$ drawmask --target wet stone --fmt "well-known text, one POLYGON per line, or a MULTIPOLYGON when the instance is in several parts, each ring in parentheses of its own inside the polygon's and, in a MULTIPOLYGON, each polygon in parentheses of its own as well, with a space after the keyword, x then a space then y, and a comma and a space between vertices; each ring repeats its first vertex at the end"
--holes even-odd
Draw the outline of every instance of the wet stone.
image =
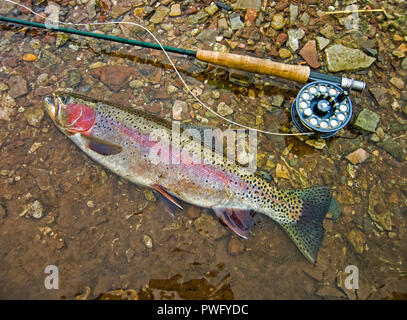
POLYGON ((29 108, 28 110, 24 112, 24 116, 29 124, 34 127, 39 127, 41 123, 41 121, 44 115, 44 112, 42 108, 40 107, 32 107, 34 108, 29 108))
POLYGON ((288 40, 286 44, 293 52, 297 51, 299 47, 299 40, 303 38, 305 34, 304 30, 300 29, 291 29, 287 31, 288 36, 288 40))
POLYGON ((238 13, 234 13, 230 15, 229 18, 232 30, 237 30, 243 27, 244 25, 239 14, 238 13))
POLYGON ((9 89, 8 85, 2 82, 0 82, 0 92, 1 92, 5 91, 9 89))
POLYGON ((62 32, 58 32, 57 34, 56 41, 56 48, 58 48, 64 44, 69 40, 69 35, 66 35, 68 34, 62 32))
POLYGON ((261 8, 261 0, 237 0, 235 4, 234 3, 234 8, 239 9, 256 9, 258 12, 261 8))
POLYGON ((299 53, 303 59, 307 62, 310 67, 315 68, 319 68, 321 65, 318 60, 318 56, 316 48, 316 41, 314 40, 309 40, 300 51, 299 53))
POLYGON ((390 79, 390 83, 394 85, 396 88, 400 89, 400 90, 405 88, 405 84, 403 80, 403 79, 397 77, 393 77, 390 79))
POLYGON ((174 17, 176 16, 180 16, 182 13, 181 8, 181 4, 179 3, 175 4, 174 3, 171 7, 169 15, 174 17))
POLYGON ((212 215, 206 214, 202 214, 199 218, 195 219, 193 223, 196 230, 199 233, 203 236, 212 239, 216 240, 226 235, 228 232, 221 224, 212 217, 212 215))
POLYGON ((82 79, 81 75, 79 71, 75 69, 71 70, 69 70, 68 73, 67 81, 69 86, 72 88, 74 88, 80 85, 82 79))
POLYGON ((290 12, 290 24, 294 24, 295 23, 299 13, 299 9, 297 5, 293 4, 290 4, 289 10, 290 12))
POLYGON ((330 40, 323 37, 318 37, 320 36, 316 37, 317 42, 318 46, 318 49, 321 50, 325 49, 329 44, 330 42, 330 40))
POLYGON ((326 60, 328 69, 330 72, 347 71, 353 71, 368 68, 376 59, 372 57, 368 56, 359 49, 353 49, 346 47, 342 45, 333 45, 325 50, 326 54, 326 60))
POLYGON ((188 22, 191 24, 196 24, 205 22, 208 19, 209 15, 209 14, 203 11, 200 12, 188 18, 188 22))
POLYGON ((350 243, 352 246, 356 253, 361 254, 363 253, 365 248, 366 242, 366 238, 364 234, 364 233, 357 229, 353 229, 347 234, 347 238, 350 243))
POLYGON ((225 102, 220 102, 217 108, 217 112, 222 116, 226 116, 232 114, 234 110, 229 106, 224 103, 225 102))
POLYGON ((282 29, 286 24, 287 21, 285 20, 283 15, 281 14, 275 14, 272 18, 271 24, 270 24, 273 29, 278 30, 282 29))
POLYGON ((196 37, 197 39, 198 40, 202 42, 207 42, 207 43, 211 42, 215 42, 217 35, 217 31, 213 29, 205 29, 196 37))
POLYGON ((403 150, 399 143, 395 140, 391 138, 388 138, 382 142, 377 144, 380 148, 384 150, 392 156, 392 157, 401 162, 404 160, 404 155, 403 150))
POLYGON ((40 219, 43 217, 44 210, 42 205, 40 201, 36 200, 31 204, 32 205, 27 206, 25 210, 20 214, 20 216, 24 216, 28 218, 33 217, 31 218, 40 219))
POLYGON ((206 13, 207 12, 210 15, 214 15, 218 10, 218 8, 214 2, 212 2, 210 6, 209 6, 204 9, 206 13))
POLYGON ((28 93, 27 82, 22 76, 18 75, 16 76, 12 76, 9 81, 8 85, 10 89, 8 90, 9 95, 13 98, 17 98, 22 96, 28 93))
POLYGON ((228 251, 230 255, 237 255, 241 254, 244 250, 244 244, 239 239, 233 238, 229 240, 228 247, 228 251))
POLYGON ((275 95, 273 95, 271 101, 271 105, 274 107, 282 107, 283 104, 285 99, 283 95, 279 94, 275 95))
POLYGON ((149 21, 155 24, 157 24, 161 23, 168 14, 169 14, 170 10, 169 8, 163 6, 159 6, 153 16, 151 17, 149 21))
POLYGON ((152 238, 148 235, 143 235, 143 242, 146 247, 150 249, 153 247, 153 242, 152 238))
POLYGON ((375 222, 379 229, 384 230, 391 231, 392 229, 393 223, 391 218, 391 214, 390 209, 384 204, 387 202, 384 196, 382 191, 378 185, 374 185, 371 189, 369 193, 369 200, 368 213, 370 218, 375 222))
POLYGON ((278 54, 280 58, 285 59, 289 58, 293 55, 291 53, 288 49, 284 48, 281 48, 278 52, 278 54))
POLYGON ((359 148, 346 156, 346 159, 350 161, 353 164, 358 164, 363 162, 368 159, 369 155, 364 149, 360 148, 359 148))
POLYGON ((363 130, 374 133, 380 120, 380 119, 379 115, 374 112, 369 110, 370 109, 363 109, 358 115, 354 124, 355 128, 363 130))
POLYGON ((329 24, 325 24, 323 28, 319 31, 323 36, 329 39, 332 39, 334 37, 335 33, 333 26, 329 24))
POLYGON ((186 102, 181 100, 176 100, 173 105, 173 111, 172 116, 174 120, 184 120, 188 118, 189 118, 188 111, 188 107, 186 102))

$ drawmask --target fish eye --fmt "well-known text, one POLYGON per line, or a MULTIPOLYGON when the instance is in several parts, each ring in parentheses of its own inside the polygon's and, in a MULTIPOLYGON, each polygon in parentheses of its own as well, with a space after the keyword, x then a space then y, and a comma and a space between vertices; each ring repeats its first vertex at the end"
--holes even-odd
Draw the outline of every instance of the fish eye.
POLYGON ((71 100, 71 97, 67 95, 62 95, 60 98, 62 103, 65 104, 69 104, 71 100))

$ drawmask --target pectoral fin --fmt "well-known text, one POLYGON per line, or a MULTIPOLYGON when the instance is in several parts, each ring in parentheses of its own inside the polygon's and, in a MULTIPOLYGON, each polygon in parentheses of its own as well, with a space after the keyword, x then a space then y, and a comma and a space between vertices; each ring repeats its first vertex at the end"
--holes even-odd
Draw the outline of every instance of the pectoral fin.
POLYGON ((156 184, 151 185, 151 187, 167 200, 177 207, 182 210, 183 208, 179 202, 165 190, 165 188, 160 185, 156 184))
POLYGON ((253 219, 255 212, 251 210, 223 208, 213 208, 215 213, 221 221, 225 224, 233 231, 238 235, 243 238, 247 239, 247 233, 250 228, 254 223, 254 219, 253 219))
POLYGON ((95 152, 96 152, 102 155, 114 155, 119 153, 122 151, 122 147, 118 145, 98 139, 81 134, 81 137, 85 140, 88 147, 95 152))

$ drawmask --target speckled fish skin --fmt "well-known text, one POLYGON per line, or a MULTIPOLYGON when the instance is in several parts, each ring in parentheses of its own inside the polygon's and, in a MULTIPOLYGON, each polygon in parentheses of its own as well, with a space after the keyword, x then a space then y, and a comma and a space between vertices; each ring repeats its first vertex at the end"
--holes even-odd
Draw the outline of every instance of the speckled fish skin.
MULTIPOLYGON (((58 128, 92 159, 118 175, 136 184, 148 187, 159 185, 170 194, 194 205, 214 209, 216 213, 225 210, 249 210, 264 214, 280 224, 288 233, 300 250, 310 261, 315 262, 318 249, 322 241, 324 231, 322 227, 322 222, 329 207, 332 192, 326 187, 317 187, 301 190, 280 190, 268 181, 244 167, 236 164, 205 144, 188 142, 188 148, 194 152, 186 154, 182 153, 179 163, 157 163, 151 160, 151 150, 158 142, 150 139, 151 133, 156 130, 162 130, 171 138, 171 122, 153 116, 142 111, 117 106, 71 93, 58 91, 46 99, 45 108, 58 128), (204 152, 212 154, 214 161, 202 164, 200 155, 204 152), (99 145, 99 141, 106 142, 106 155, 103 148, 96 151, 92 146, 99 145), (115 148, 116 152, 110 152, 115 148)), ((177 150, 169 148, 169 156, 177 150)))

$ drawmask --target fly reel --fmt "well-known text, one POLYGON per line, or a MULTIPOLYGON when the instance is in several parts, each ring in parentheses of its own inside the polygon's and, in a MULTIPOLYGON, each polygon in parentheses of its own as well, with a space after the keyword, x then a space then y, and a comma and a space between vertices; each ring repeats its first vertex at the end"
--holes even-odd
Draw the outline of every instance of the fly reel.
POLYGON ((348 124, 351 118, 353 109, 351 101, 349 97, 349 92, 332 82, 326 81, 314 81, 304 86, 301 90, 292 104, 291 109, 291 114, 294 126, 301 132, 314 132, 318 137, 326 139, 333 136, 348 124))

